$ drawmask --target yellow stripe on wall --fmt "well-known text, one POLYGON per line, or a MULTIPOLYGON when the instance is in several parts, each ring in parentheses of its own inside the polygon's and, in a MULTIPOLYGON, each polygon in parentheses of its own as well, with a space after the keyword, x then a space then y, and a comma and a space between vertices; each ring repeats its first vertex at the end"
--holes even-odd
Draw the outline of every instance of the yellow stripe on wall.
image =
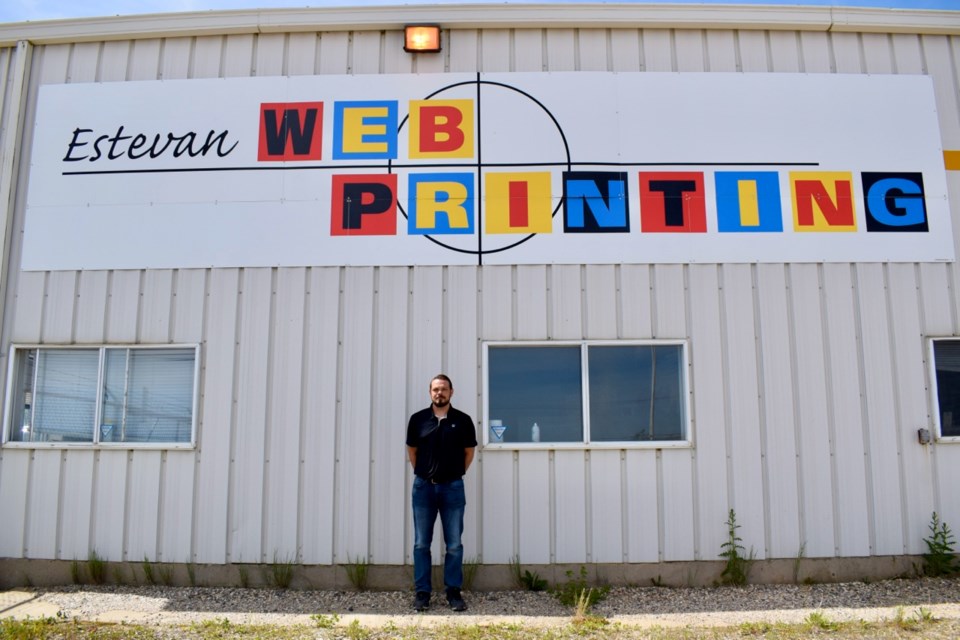
POLYGON ((759 210, 757 189, 757 185, 756 181, 740 180, 738 183, 738 193, 740 205, 741 226, 759 226, 759 210))
POLYGON ((945 168, 948 170, 960 170, 960 150, 945 150, 944 153, 945 168))

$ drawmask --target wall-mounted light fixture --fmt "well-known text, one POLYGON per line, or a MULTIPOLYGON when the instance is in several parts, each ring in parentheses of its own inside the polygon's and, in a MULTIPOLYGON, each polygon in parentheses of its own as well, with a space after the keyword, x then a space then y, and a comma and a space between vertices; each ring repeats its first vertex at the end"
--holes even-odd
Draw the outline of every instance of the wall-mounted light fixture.
POLYGON ((408 52, 423 53, 439 52, 441 48, 440 35, 440 29, 439 25, 429 25, 422 24, 418 25, 405 25, 405 31, 404 50, 408 52))

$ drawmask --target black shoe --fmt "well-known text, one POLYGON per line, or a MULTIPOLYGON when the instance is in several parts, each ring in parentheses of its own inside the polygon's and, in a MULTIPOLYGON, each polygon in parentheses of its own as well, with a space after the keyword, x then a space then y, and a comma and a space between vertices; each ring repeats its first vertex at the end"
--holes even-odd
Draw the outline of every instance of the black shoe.
POLYGON ((461 612, 466 610, 467 606, 461 595, 460 589, 454 588, 449 588, 447 591, 447 600, 450 607, 453 611, 461 612))
POLYGON ((430 597, 431 597, 429 592, 417 592, 416 595, 414 605, 414 609, 419 612, 424 611, 429 608, 430 602, 430 597))

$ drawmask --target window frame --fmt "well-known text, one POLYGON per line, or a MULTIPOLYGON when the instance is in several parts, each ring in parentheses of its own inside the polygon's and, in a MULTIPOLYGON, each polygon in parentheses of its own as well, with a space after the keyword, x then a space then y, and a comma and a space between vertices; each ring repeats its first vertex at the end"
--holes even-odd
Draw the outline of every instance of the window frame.
POLYGON ((482 346, 482 414, 479 424, 482 434, 482 448, 492 450, 603 450, 692 448, 694 444, 692 415, 691 366, 689 355, 689 341, 682 339, 665 339, 653 340, 631 339, 627 340, 541 340, 483 341, 482 346), (622 441, 605 441, 595 442, 590 440, 589 367, 588 348, 596 346, 680 346, 681 354, 684 440, 622 441), (491 348, 504 347, 566 347, 579 346, 581 355, 580 360, 581 402, 583 437, 581 442, 491 442, 488 422, 490 413, 490 371, 489 354, 491 348))
POLYGON ((955 342, 960 343, 960 336, 943 336, 939 337, 929 337, 927 341, 927 353, 928 361, 930 405, 933 424, 934 442, 947 444, 954 443, 960 443, 960 435, 955 436, 943 435, 941 420, 941 414, 939 402, 939 391, 937 377, 937 365, 935 351, 935 342, 955 342))
MULTIPOLYGON (((197 448, 199 417, 200 366, 201 352, 199 343, 142 344, 11 344, 8 354, 7 376, 3 409, 2 448, 42 449, 94 449, 189 450, 197 448), (192 349, 194 353, 193 380, 191 392, 191 424, 189 441, 179 442, 101 442, 101 430, 98 425, 103 413, 103 389, 105 373, 105 363, 108 351, 127 351, 128 361, 130 350, 146 351, 151 350, 192 349), (85 351, 97 350, 98 354, 97 391, 94 413, 94 423, 90 425, 92 440, 88 442, 25 442, 12 440, 12 431, 15 414, 13 406, 16 394, 18 352, 45 350, 64 351, 68 350, 85 351)), ((124 385, 129 384, 128 371, 124 378, 124 385)))

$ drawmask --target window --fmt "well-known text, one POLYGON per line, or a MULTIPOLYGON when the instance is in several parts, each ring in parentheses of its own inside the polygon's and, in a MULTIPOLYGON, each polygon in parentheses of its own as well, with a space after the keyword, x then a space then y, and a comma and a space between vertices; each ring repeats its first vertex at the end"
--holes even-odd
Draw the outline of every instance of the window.
POLYGON ((688 444, 686 360, 684 344, 675 342, 640 343, 628 342, 553 343, 491 343, 486 346, 485 358, 487 427, 484 442, 491 445, 529 443, 584 445, 663 443, 688 444))
POLYGON ((935 414, 936 418, 936 427, 938 438, 955 438, 960 439, 960 339, 931 340, 932 361, 934 368, 934 397, 937 407, 935 414))
POLYGON ((11 390, 8 394, 8 442, 26 443, 191 445, 194 440, 194 431, 197 347, 130 347, 74 348, 15 347, 11 358, 13 369, 11 390))

